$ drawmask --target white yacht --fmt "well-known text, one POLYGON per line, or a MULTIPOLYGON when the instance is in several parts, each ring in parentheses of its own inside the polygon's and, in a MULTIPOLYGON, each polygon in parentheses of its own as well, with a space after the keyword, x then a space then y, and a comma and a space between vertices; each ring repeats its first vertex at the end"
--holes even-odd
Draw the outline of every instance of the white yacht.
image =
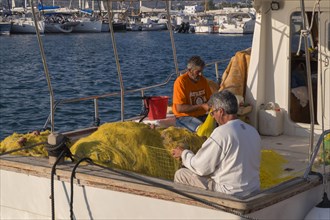
POLYGON ((2 20, 0 20, 0 35, 10 35, 10 34, 12 23, 11 21, 8 21, 4 19, 2 20))
POLYGON ((70 33, 72 32, 74 27, 78 25, 80 22, 73 19, 72 15, 68 14, 59 13, 55 13, 51 15, 44 15, 45 28, 45 32, 48 33, 70 33))
POLYGON ((74 26, 72 32, 85 33, 100 33, 102 29, 102 20, 100 19, 96 19, 88 17, 79 17, 75 19, 78 24, 74 26))
POLYGON ((223 16, 219 16, 218 20, 219 28, 218 30, 220 34, 251 34, 253 33, 256 20, 254 15, 252 13, 246 12, 231 12, 223 16))
POLYGON ((195 33, 214 33, 214 32, 216 25, 214 23, 214 17, 213 15, 209 15, 205 14, 207 15, 198 16, 194 25, 195 33))
MULTIPOLYGON (((11 33, 24 34, 34 34, 36 33, 35 28, 35 24, 32 18, 30 17, 23 17, 17 16, 12 19, 12 24, 11 33)), ((40 21, 37 21, 39 31, 43 34, 45 30, 45 24, 43 20, 38 20, 40 21)))

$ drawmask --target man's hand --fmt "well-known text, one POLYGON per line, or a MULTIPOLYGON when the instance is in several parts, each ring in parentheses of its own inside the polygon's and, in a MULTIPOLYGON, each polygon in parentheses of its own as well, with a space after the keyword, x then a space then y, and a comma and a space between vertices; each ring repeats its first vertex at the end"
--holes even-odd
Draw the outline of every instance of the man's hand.
POLYGON ((173 149, 172 152, 172 156, 175 158, 180 158, 182 153, 184 149, 181 147, 177 147, 173 149))

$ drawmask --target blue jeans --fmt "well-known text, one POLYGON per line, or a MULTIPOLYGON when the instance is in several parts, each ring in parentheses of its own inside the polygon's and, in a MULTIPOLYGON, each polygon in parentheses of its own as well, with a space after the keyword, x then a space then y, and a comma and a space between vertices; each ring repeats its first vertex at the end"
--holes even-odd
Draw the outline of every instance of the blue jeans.
POLYGON ((177 117, 176 120, 176 126, 179 127, 184 127, 193 132, 195 132, 198 126, 202 124, 206 119, 207 115, 202 115, 204 116, 194 117, 189 116, 177 117))

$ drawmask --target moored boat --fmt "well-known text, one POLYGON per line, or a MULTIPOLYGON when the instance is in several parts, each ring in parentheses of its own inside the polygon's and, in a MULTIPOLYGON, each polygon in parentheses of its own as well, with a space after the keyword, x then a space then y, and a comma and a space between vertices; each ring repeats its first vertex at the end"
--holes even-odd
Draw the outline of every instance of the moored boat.
POLYGON ((76 18, 76 22, 78 22, 78 24, 74 26, 72 32, 85 33, 100 33, 102 29, 102 20, 88 17, 79 17, 81 18, 76 18))
POLYGON ((196 23, 194 25, 194 29, 196 33, 214 33, 215 25, 213 19, 214 21, 214 17, 211 15, 202 15, 204 16, 199 16, 196 23))
MULTIPOLYGON (((310 37, 312 45, 299 46, 299 31, 304 29, 303 18, 299 13, 305 13, 305 7, 300 8, 300 1, 290 0, 277 7, 271 5, 275 2, 256 0, 255 5, 258 14, 250 57, 247 50, 239 53, 232 60, 232 66, 237 62, 232 76, 230 68, 224 72, 221 86, 243 96, 253 109, 248 114, 251 124, 256 127, 262 136, 262 145, 265 150, 273 149, 280 153, 288 162, 282 169, 290 178, 254 194, 243 196, 228 195, 176 184, 171 181, 139 174, 134 172, 108 168, 93 164, 89 159, 85 158, 89 165, 78 166, 82 160, 77 163, 67 162, 60 165, 48 164, 48 158, 2 155, 0 159, 1 203, 1 218, 50 218, 103 219, 109 218, 120 219, 178 219, 182 218, 191 219, 303 219, 311 209, 321 201, 323 194, 329 193, 329 167, 325 167, 324 172, 313 165, 319 149, 329 140, 330 119, 329 100, 329 80, 326 76, 329 71, 329 66, 325 61, 329 59, 329 44, 327 36, 329 29, 329 4, 320 1, 319 25, 315 25, 310 37), (310 79, 310 83, 297 81, 296 68, 307 59, 305 71, 297 72, 304 74, 302 78, 310 79), (311 92, 317 85, 316 94, 311 93, 306 104, 305 96, 296 95, 296 88, 303 87, 311 92), (309 46, 317 50, 318 59, 309 56, 309 46), (317 80, 311 81, 312 74, 316 75, 317 80), (265 13, 270 7, 275 8, 269 13, 265 13), (297 54, 301 49, 306 52, 297 54), (241 63, 239 57, 245 58, 241 63), (70 196, 68 190, 72 190, 70 196)), ((169 79, 163 83, 130 90, 121 87, 118 92, 62 101, 62 104, 83 100, 94 100, 95 119, 98 115, 97 99, 128 95, 139 91, 143 95, 145 91, 152 88, 169 85, 169 79)), ((96 126, 81 130, 62 133, 73 142, 102 129, 96 126)), ((313 11, 314 1, 305 0, 306 17, 310 19, 314 16, 313 11)), ((163 119, 145 121, 163 125, 174 119, 172 114, 163 119)), ((58 137, 53 130, 53 112, 56 108, 52 106, 50 115, 53 134, 50 139, 58 137)), ((56 148, 64 143, 59 137, 60 143, 49 141, 56 148)), ((118 151, 116 155, 123 157, 123 151, 118 151)), ((123 105, 120 105, 122 116, 124 116, 123 105)), ((103 157, 97 151, 94 157, 103 157)), ((128 164, 135 165, 137 159, 128 164)), ((119 136, 112 140, 118 142, 119 136)), ((173 77, 177 74, 170 74, 169 78, 173 77)), ((112 139, 104 140, 108 144, 112 139)), ((90 142, 94 147, 97 142, 90 142)), ((131 149, 131 145, 126 144, 127 148, 131 149)), ((162 166, 159 162, 154 167, 162 166)), ((121 72, 118 70, 119 82, 121 72)))
POLYGON ((74 27, 78 25, 80 22, 72 18, 72 16, 73 15, 60 13, 61 14, 55 13, 57 14, 50 14, 44 15, 45 28, 45 32, 48 33, 68 33, 72 32, 74 27))
MULTIPOLYGON (((114 31, 126 31, 126 23, 124 22, 113 22, 113 27, 114 31)), ((110 31, 109 22, 105 20, 103 20, 102 23, 102 27, 101 32, 108 32, 110 31)))
POLYGON ((11 21, 1 20, 0 23, 0 35, 10 35, 10 34, 12 23, 11 21))
POLYGON ((218 21, 219 25, 219 30, 218 30, 220 34, 251 34, 253 33, 256 20, 254 15, 248 12, 233 12, 229 13, 224 16, 220 16, 218 21))
MULTIPOLYGON (((35 34, 36 32, 35 28, 35 24, 31 17, 16 17, 12 19, 12 24, 11 33, 20 34, 35 34)), ((45 25, 44 21, 40 20, 41 21, 37 21, 37 25, 40 32, 41 33, 43 34, 45 30, 45 25)))

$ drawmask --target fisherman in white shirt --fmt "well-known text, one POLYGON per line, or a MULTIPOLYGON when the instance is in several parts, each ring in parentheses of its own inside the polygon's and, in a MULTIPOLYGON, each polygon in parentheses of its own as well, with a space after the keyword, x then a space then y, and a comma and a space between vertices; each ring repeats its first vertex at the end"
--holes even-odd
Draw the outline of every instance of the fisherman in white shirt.
POLYGON ((260 168, 261 146, 261 140, 259 134, 255 128, 237 118, 238 105, 236 97, 230 92, 226 90, 213 94, 209 102, 212 108, 211 114, 220 126, 215 129, 196 154, 189 150, 178 147, 172 150, 173 157, 182 159, 182 163, 184 167, 180 169, 175 173, 174 182, 184 184, 233 195, 243 196, 259 190, 260 188, 260 179, 259 174, 260 168))

